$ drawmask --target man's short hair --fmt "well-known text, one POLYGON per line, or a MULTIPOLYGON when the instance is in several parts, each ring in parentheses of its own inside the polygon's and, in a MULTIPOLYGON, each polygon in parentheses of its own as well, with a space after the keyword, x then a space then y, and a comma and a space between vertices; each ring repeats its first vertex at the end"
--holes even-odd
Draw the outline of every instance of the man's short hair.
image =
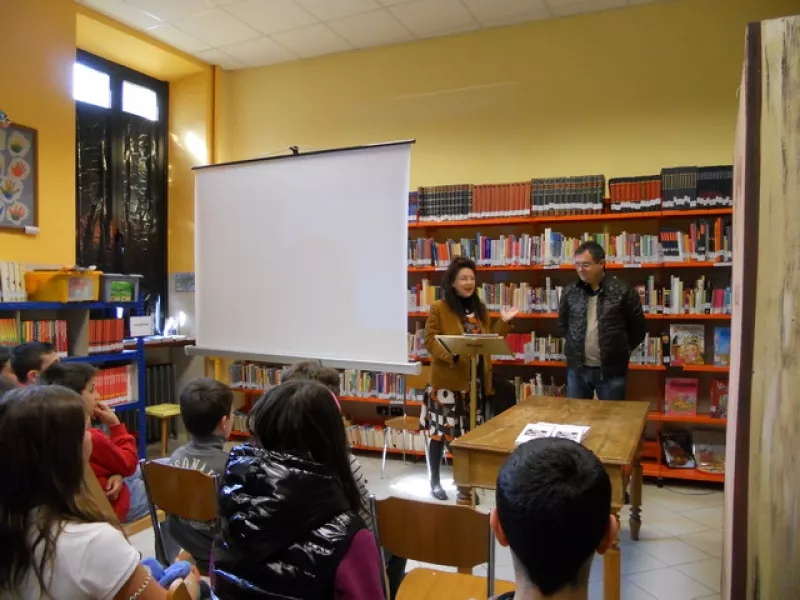
POLYGON ((58 385, 69 389, 81 395, 93 378, 97 375, 98 371, 95 367, 89 364, 76 362, 66 363, 57 362, 53 364, 39 374, 39 383, 45 385, 58 385))
POLYGON ((611 511, 611 482, 599 459, 589 450, 570 440, 555 438, 544 438, 530 441, 521 445, 509 456, 498 475, 496 495, 497 515, 516 560, 530 581, 544 596, 549 596, 568 586, 579 586, 588 584, 588 568, 584 569, 607 534, 611 511))
POLYGON ((575 251, 576 256, 585 252, 589 252, 596 264, 598 261, 605 259, 606 255, 604 249, 598 242, 591 240, 581 244, 575 251))
POLYGON ((26 384, 29 371, 39 371, 42 369, 44 356, 55 352, 54 345, 43 342, 34 341, 21 344, 15 347, 12 354, 11 363, 12 369, 19 382, 26 384))
POLYGON ((223 383, 210 378, 199 378, 187 384, 180 394, 180 403, 181 415, 187 430, 193 437, 207 437, 211 435, 223 417, 230 416, 233 404, 233 393, 229 387, 223 383))
POLYGON ((296 363, 284 370, 281 374, 281 382, 301 380, 309 380, 316 381, 328 387, 337 396, 340 392, 340 375, 335 369, 324 367, 319 361, 311 360, 296 363))

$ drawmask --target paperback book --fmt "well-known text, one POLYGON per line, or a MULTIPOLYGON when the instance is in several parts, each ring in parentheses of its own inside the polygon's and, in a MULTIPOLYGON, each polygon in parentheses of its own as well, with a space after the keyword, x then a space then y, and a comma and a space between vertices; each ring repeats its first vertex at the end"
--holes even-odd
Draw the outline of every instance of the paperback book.
POLYGON ((590 430, 590 426, 556 424, 545 422, 536 422, 538 423, 527 424, 514 442, 518 445, 534 439, 551 437, 569 439, 576 442, 581 443, 585 440, 590 430))
POLYGON ((730 366, 730 336, 731 332, 730 327, 716 327, 714 333, 714 366, 730 366))
POLYGON ((696 416, 697 412, 698 390, 698 380, 691 378, 667 378, 665 386, 665 414, 670 415, 696 416))
POLYGON ((672 366, 699 365, 705 364, 704 360, 705 338, 703 325, 689 324, 670 325, 670 337, 671 343, 670 354, 672 366))

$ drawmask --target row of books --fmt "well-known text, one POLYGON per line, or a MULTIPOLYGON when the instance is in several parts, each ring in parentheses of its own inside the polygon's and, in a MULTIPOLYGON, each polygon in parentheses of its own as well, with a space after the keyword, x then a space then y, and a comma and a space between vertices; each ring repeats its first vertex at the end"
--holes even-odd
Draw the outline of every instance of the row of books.
MULTIPOLYGON (((562 286, 553 286, 550 277, 546 277, 544 286, 533 286, 528 283, 501 283, 491 284, 485 283, 478 286, 476 292, 488 309, 492 311, 499 311, 505 306, 518 306, 521 312, 527 314, 557 312, 562 286)), ((432 304, 443 297, 443 289, 439 286, 432 286, 426 277, 420 283, 413 286, 408 290, 408 312, 429 311, 432 304)))
MULTIPOLYGON (((551 178, 536 178, 526 182, 500 184, 472 185, 468 184, 421 187, 409 196, 409 222, 443 222, 455 220, 525 216, 552 216, 603 213, 606 179, 603 174, 551 178)), ((732 206, 733 166, 717 166, 705 167, 688 166, 662 169, 661 174, 609 179, 610 212, 617 213, 669 210, 691 210, 728 207, 732 206)))
POLYGON ((121 352, 124 348, 124 319, 90 319, 89 338, 89 354, 93 354, 115 352, 121 352))
POLYGON ((712 222, 704 221, 691 224, 687 233, 672 229, 662 229, 658 235, 623 232, 617 235, 585 232, 579 237, 568 236, 547 227, 542 234, 501 235, 496 240, 478 233, 474 238, 449 239, 441 243, 432 238, 409 239, 407 261, 409 267, 431 267, 445 269, 456 256, 471 258, 479 267, 526 266, 536 265, 549 266, 573 264, 576 250, 582 243, 592 240, 600 244, 606 252, 606 262, 613 264, 646 264, 668 262, 688 262, 697 261, 726 262, 732 260, 732 228, 725 220, 719 218, 712 222))
POLYGON ((565 361, 565 338, 549 335, 545 336, 539 335, 535 332, 517 334, 511 333, 507 335, 505 339, 513 354, 506 356, 491 356, 495 360, 523 360, 527 362, 540 361, 565 361))
POLYGON ((405 377, 401 375, 380 372, 346 369, 340 375, 340 394, 344 396, 381 398, 402 403, 404 399, 412 401, 422 401, 424 397, 424 389, 405 388, 405 377))
POLYGON ((137 368, 135 364, 102 368, 98 372, 95 379, 95 385, 101 401, 109 406, 115 406, 127 404, 136 401, 135 387, 135 383, 137 375, 137 368))
POLYGON ((588 175, 556 178, 534 179, 531 184, 531 215, 536 216, 551 216, 589 214, 598 214, 603 212, 606 180, 604 175, 588 175))
POLYGON ((59 357, 63 358, 68 356, 67 322, 63 320, 31 320, 18 322, 14 319, 0 319, 0 345, 9 347, 32 341, 39 341, 52 344, 59 357))
POLYGON ((523 380, 520 378, 515 378, 518 400, 523 400, 531 396, 566 397, 566 384, 556 384, 555 377, 551 376, 547 379, 540 373, 536 373, 533 377, 527 380, 523 380))
POLYGON ((609 180, 610 209, 612 213, 647 212, 662 210, 661 188, 662 182, 660 175, 623 178, 618 178, 609 180))
POLYGON ((670 276, 669 287, 656 288, 655 276, 649 276, 645 284, 636 285, 645 314, 681 315, 688 314, 705 315, 730 315, 732 310, 732 291, 730 286, 716 287, 704 277, 695 280, 694 287, 685 287, 683 280, 676 276, 670 276))
POLYGON ((663 210, 678 210, 685 209, 689 210, 728 207, 733 206, 733 167, 729 165, 721 166, 698 167, 693 166, 662 169, 663 210))
POLYGON ((0 261, 0 302, 24 302, 28 299, 25 282, 25 269, 23 264, 18 262, 4 261, 0 261))
POLYGON ((240 411, 235 411, 233 414, 233 421, 232 430, 236 432, 243 433, 249 432, 249 416, 246 412, 240 411))
POLYGON ((659 239, 665 261, 676 262, 693 261, 730 261, 732 257, 732 247, 733 233, 731 219, 719 217, 712 221, 704 219, 695 221, 690 224, 687 232, 672 228, 661 228, 659 235, 659 239))
POLYGON ((261 390, 265 390, 280 384, 281 378, 281 369, 260 363, 252 363, 234 362, 229 367, 229 380, 231 389, 261 390))
MULTIPOLYGON (((695 378, 667 378, 665 383, 664 414, 670 416, 698 416, 698 393, 700 385, 699 380, 695 378)), ((727 418, 728 406, 728 382, 724 380, 711 380, 709 390, 709 396, 710 402, 709 417, 722 419, 727 418)))
POLYGON ((659 439, 663 452, 664 463, 671 469, 695 469, 707 473, 721 475, 725 474, 725 435, 724 431, 698 430, 690 431, 683 429, 659 431, 659 439))
POLYGON ((661 335, 657 335, 653 336, 648 333, 642 343, 631 353, 629 364, 649 366, 656 366, 664 364, 664 341, 661 335))
POLYGON ((676 367, 711 364, 720 367, 730 367, 730 327, 715 327, 713 341, 713 356, 707 360, 705 354, 706 347, 705 336, 705 326, 701 324, 673 324, 668 330, 659 335, 646 334, 644 342, 632 352, 630 362, 634 364, 654 366, 665 364, 676 367))
POLYGON ((382 426, 366 424, 359 425, 353 424, 346 428, 348 439, 351 445, 380 449, 384 447, 385 436, 389 434, 388 448, 394 450, 404 450, 414 452, 425 452, 425 444, 423 432, 405 431, 397 429, 386 429, 382 426))

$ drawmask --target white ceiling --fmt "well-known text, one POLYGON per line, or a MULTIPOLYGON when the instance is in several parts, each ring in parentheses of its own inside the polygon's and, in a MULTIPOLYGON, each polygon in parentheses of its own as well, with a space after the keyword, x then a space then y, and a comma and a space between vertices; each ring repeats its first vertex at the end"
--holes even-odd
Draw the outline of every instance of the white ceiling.
POLYGON ((529 21, 550 19, 647 3, 657 0, 77 0, 82 4, 212 64, 231 70, 273 64, 363 48, 407 42, 423 38, 453 34, 529 21))

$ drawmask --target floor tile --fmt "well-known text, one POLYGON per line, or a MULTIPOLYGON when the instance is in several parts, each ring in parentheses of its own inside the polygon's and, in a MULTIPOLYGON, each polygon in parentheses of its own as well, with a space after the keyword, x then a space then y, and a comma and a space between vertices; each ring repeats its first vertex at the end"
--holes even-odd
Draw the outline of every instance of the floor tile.
POLYGON ((721 600, 721 595, 719 594, 713 594, 711 595, 702 597, 697 599, 698 600, 721 600))
POLYGON ((638 549, 656 558, 670 566, 674 566, 696 562, 702 560, 706 560, 712 557, 704 552, 682 541, 676 537, 668 537, 664 538, 651 540, 641 540, 635 543, 638 549))
POLYGON ((708 525, 688 518, 676 513, 670 514, 659 514, 648 521, 654 526, 665 533, 675 536, 680 536, 709 530, 715 528, 711 525, 708 525))
POLYGON ((715 558, 721 558, 723 551, 723 533, 722 529, 718 529, 681 536, 681 540, 690 545, 701 550, 715 558))
POLYGON ((716 592, 720 592, 721 584, 721 560, 716 558, 675 567, 676 569, 712 590, 716 592))
POLYGON ((674 568, 669 568, 631 575, 628 579, 634 584, 650 594, 658 600, 694 600, 712 594, 712 590, 680 572, 674 568))
MULTIPOLYGON (((621 555, 621 575, 623 576, 669 567, 666 563, 644 552, 636 547, 636 543, 629 545, 620 547, 621 555)), ((594 558, 590 574, 589 582, 603 581, 604 557, 601 555, 594 558)))
POLYGON ((709 528, 718 529, 722 529, 724 526, 724 511, 723 507, 708 507, 710 508, 697 509, 683 512, 682 515, 685 517, 708 526, 709 528))
MULTIPOLYGON (((645 591, 627 579, 623 579, 621 583, 621 600, 655 600, 655 597, 645 591)), ((590 583, 589 588, 589 600, 604 600, 603 585, 602 581, 590 583)))

